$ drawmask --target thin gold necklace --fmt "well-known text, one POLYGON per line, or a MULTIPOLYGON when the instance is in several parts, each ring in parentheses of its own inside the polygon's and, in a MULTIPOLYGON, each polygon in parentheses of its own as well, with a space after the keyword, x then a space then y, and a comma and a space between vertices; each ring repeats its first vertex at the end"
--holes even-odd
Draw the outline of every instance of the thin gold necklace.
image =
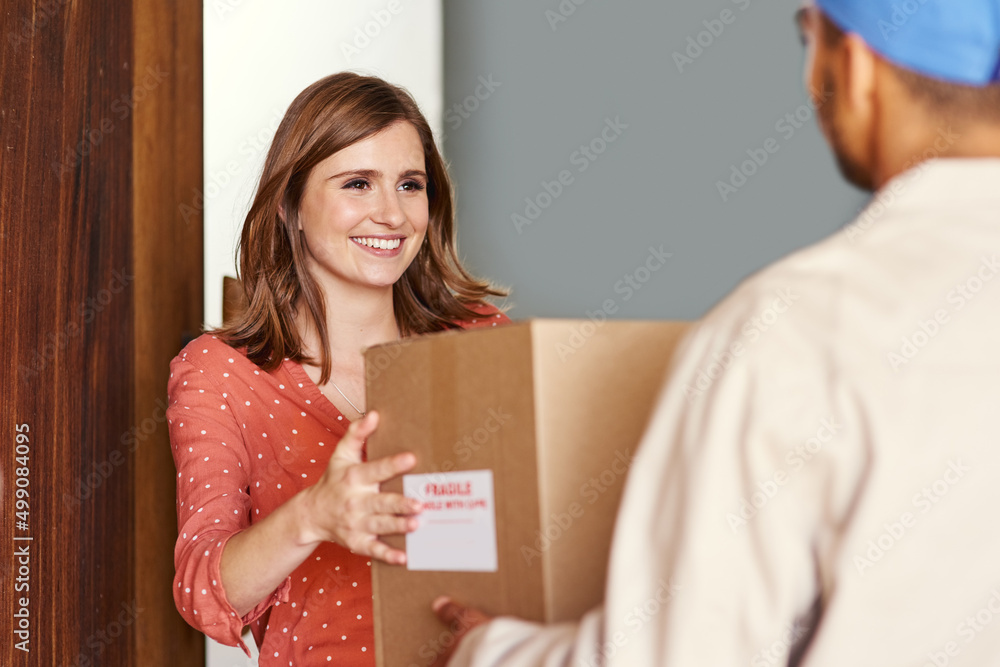
MULTIPOLYGON (((367 411, 361 411, 339 387, 331 378, 327 381, 333 385, 336 390, 353 409, 360 414, 362 418, 367 415, 367 411)), ((397 327, 397 339, 403 338, 397 327)), ((322 387, 320 389, 321 393, 323 393, 322 387)))
POLYGON ((367 413, 365 411, 361 411, 347 396, 331 378, 328 383, 332 384, 337 391, 348 403, 351 407, 363 417, 365 417, 367 413))

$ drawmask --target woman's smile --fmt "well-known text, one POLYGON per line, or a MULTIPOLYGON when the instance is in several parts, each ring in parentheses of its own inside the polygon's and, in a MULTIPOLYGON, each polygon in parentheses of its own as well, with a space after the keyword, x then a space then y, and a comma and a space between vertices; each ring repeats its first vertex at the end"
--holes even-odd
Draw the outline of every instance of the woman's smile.
POLYGON ((353 242, 363 251, 379 257, 395 257, 402 253, 402 247, 406 237, 403 235, 373 235, 371 236, 358 236, 350 237, 353 242))

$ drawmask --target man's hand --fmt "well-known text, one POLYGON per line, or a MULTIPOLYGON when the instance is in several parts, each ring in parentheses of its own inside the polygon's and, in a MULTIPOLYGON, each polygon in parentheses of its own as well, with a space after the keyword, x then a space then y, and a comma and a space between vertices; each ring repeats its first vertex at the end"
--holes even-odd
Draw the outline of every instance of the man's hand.
POLYGON ((438 656, 432 667, 446 667, 456 647, 463 637, 472 629, 490 621, 491 617, 476 609, 466 607, 454 602, 450 597, 442 596, 434 600, 431 607, 438 616, 449 628, 454 635, 454 640, 444 652, 438 656))

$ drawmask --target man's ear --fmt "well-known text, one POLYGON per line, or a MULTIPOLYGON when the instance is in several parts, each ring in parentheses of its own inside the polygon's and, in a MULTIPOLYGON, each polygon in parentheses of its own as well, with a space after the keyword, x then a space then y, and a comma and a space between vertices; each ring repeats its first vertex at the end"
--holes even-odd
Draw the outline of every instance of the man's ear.
POLYGON ((859 35, 850 33, 844 36, 839 62, 842 85, 840 93, 844 98, 842 102, 855 117, 867 119, 872 117, 875 113, 878 72, 878 57, 859 35))

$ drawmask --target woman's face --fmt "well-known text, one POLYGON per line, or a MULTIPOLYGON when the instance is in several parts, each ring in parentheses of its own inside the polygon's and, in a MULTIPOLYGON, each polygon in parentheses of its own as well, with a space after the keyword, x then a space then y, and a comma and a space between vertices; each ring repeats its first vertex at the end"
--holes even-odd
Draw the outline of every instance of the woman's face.
POLYGON ((409 122, 397 122, 380 132, 343 149, 318 164, 308 176, 298 214, 299 228, 304 236, 307 265, 312 276, 324 286, 341 292, 340 287, 386 288, 392 286, 401 276, 418 252, 427 230, 429 217, 424 153, 417 130, 409 122))

